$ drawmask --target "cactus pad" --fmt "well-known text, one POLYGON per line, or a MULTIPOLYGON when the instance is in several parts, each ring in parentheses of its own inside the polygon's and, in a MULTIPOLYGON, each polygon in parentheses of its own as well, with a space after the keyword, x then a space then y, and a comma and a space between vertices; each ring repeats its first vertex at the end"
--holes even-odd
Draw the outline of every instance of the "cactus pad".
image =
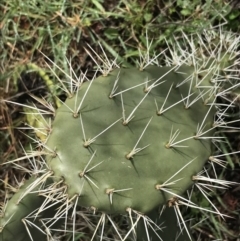
POLYGON ((76 95, 66 101, 58 110, 52 127, 52 131, 47 143, 47 149, 51 151, 51 155, 47 157, 47 162, 56 179, 63 179, 67 186, 69 197, 79 196, 78 202, 80 206, 91 207, 109 213, 124 213, 128 207, 145 213, 165 202, 174 195, 167 192, 162 192, 161 187, 169 189, 176 195, 181 195, 192 183, 191 177, 201 170, 203 165, 210 154, 210 140, 203 137, 211 135, 211 131, 200 137, 196 136, 198 125, 204 125, 204 129, 210 129, 213 117, 211 105, 205 105, 202 98, 198 98, 199 94, 198 89, 193 90, 190 82, 183 83, 186 78, 186 71, 191 71, 191 67, 176 70, 166 67, 157 67, 151 66, 142 71, 135 69, 116 69, 106 77, 99 77, 91 82, 83 84, 76 95), (186 103, 196 100, 194 104, 186 107, 186 103), (169 186, 168 183, 177 182, 169 186))

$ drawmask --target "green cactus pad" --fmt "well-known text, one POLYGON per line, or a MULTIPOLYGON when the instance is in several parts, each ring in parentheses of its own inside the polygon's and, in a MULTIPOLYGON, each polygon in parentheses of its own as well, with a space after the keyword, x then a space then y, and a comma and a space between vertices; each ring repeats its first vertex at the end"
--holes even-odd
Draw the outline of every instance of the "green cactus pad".
MULTIPOLYGON (((35 193, 28 193, 27 189, 31 188, 32 184, 37 181, 36 177, 31 177, 29 180, 25 181, 24 185, 16 192, 10 200, 5 207, 4 211, 1 216, 0 221, 0 241, 12 241, 16 239, 16 237, 18 241, 46 240, 45 227, 41 224, 41 219, 46 218, 52 217, 53 212, 56 208, 56 205, 52 205, 52 207, 46 211, 40 213, 39 208, 42 205, 45 198, 39 195, 40 193, 37 192, 38 188, 36 187, 30 191, 35 193), (35 216, 34 218, 34 214, 37 209, 40 214, 35 216)), ((49 183, 49 180, 46 182, 49 183)))
POLYGON ((113 70, 107 77, 101 76, 91 82, 83 84, 76 95, 69 99, 58 109, 52 127, 52 131, 45 148, 51 153, 47 158, 47 164, 53 172, 56 180, 62 179, 67 187, 69 198, 78 197, 78 205, 89 207, 108 213, 124 213, 128 207, 145 213, 164 203, 175 195, 180 195, 193 183, 191 177, 201 170, 211 151, 209 138, 204 138, 212 135, 212 131, 208 131, 198 138, 194 138, 198 127, 205 127, 202 133, 211 128, 214 109, 211 105, 204 105, 203 97, 198 98, 200 91, 192 81, 185 81, 193 72, 192 67, 182 67, 177 70, 169 67, 159 67, 149 66, 143 71, 134 68, 113 70), (170 183, 175 181, 175 184, 161 186, 174 194, 161 189, 157 190, 161 185, 170 183), (163 105, 162 112, 159 111, 163 105), (191 101, 195 102, 190 106, 191 101))

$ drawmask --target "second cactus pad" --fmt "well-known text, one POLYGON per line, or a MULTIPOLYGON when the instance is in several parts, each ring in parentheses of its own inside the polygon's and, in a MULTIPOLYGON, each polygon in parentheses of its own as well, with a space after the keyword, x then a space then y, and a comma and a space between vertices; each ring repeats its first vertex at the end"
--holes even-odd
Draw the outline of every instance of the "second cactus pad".
POLYGON ((74 96, 70 98, 57 110, 50 135, 46 144, 46 151, 50 153, 47 158, 47 164, 54 173, 55 181, 62 180, 66 188, 68 197, 77 200, 79 205, 93 208, 108 213, 124 213, 129 208, 145 213, 166 202, 175 196, 180 196, 192 183, 192 176, 199 172, 211 153, 211 142, 208 137, 213 135, 211 128, 214 110, 213 105, 204 103, 212 89, 209 83, 209 90, 204 82, 204 88, 200 88, 202 84, 194 74, 194 70, 190 67, 184 67, 178 68, 150 66, 143 71, 133 68, 113 70, 107 77, 101 76, 87 83, 83 83, 74 96))

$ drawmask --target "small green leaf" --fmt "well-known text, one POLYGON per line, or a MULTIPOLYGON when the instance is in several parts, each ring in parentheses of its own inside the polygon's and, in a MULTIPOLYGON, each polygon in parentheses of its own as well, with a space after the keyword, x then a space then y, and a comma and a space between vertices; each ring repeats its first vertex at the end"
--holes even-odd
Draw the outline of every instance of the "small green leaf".
POLYGON ((144 20, 147 22, 151 21, 152 17, 152 14, 150 13, 145 13, 144 16, 144 20))
POLYGON ((182 8, 181 13, 183 16, 187 16, 191 15, 191 11, 188 9, 183 9, 182 8))
POLYGON ((98 0, 92 0, 92 2, 96 7, 96 8, 102 12, 105 12, 105 9, 102 7, 101 2, 100 4, 98 0))
POLYGON ((91 19, 89 18, 84 18, 81 23, 83 23, 81 24, 85 27, 87 27, 91 26, 91 19))
POLYGON ((113 28, 109 28, 104 31, 104 34, 108 39, 112 40, 118 38, 119 34, 117 29, 113 28))
POLYGON ((232 20, 236 19, 240 14, 240 12, 238 11, 232 11, 229 15, 229 19, 232 20))

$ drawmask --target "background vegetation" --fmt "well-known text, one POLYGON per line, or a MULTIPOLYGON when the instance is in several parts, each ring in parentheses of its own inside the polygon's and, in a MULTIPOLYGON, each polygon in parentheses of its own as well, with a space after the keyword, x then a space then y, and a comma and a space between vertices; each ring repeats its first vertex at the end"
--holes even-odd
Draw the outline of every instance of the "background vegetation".
MULTIPOLYGON (((28 63, 33 63, 47 71, 54 81, 55 77, 51 74, 45 63, 43 53, 58 65, 67 70, 68 66, 66 59, 71 59, 72 67, 77 74, 88 70, 88 76, 92 77, 96 65, 86 51, 90 46, 98 53, 102 52, 100 45, 105 49, 108 56, 112 59, 116 58, 124 66, 135 65, 139 55, 139 50, 147 51, 146 33, 148 38, 153 40, 150 50, 154 55, 167 47, 166 42, 179 41, 179 44, 184 44, 177 36, 183 32, 188 35, 199 33, 205 30, 221 25, 224 31, 232 31, 240 34, 240 6, 239 1, 220 0, 121 0, 54 0, 50 1, 44 0, 1 0, 0 5, 0 99, 5 99, 22 103, 33 101, 29 95, 29 93, 39 97, 51 98, 55 94, 64 99, 60 89, 53 89, 50 94, 39 73, 28 68, 28 63)), ((232 189, 216 195, 213 200, 224 213, 231 214, 234 218, 223 221, 217 220, 212 216, 197 212, 186 212, 195 233, 199 240, 236 240, 240 232, 240 218, 239 214, 240 202, 240 193, 238 189, 232 189)), ((0 164, 24 155, 22 146, 27 148, 31 142, 26 135, 34 135, 20 128, 26 127, 26 115, 22 115, 23 109, 14 105, 0 102, 0 164)), ((12 168, 11 165, 0 166, 0 202, 4 201, 5 195, 8 199, 15 190, 28 175, 12 168)), ((228 159, 229 164, 225 170, 219 170, 219 175, 224 175, 227 180, 240 182, 239 159, 237 155, 228 159)), ((240 135, 236 132, 229 134, 230 143, 226 147, 233 151, 240 149, 240 135)), ((79 218, 78 227, 79 233, 78 240, 85 240, 89 231, 85 221, 79 218)), ((55 68, 56 73, 61 77, 61 73, 55 68)), ((194 198, 199 198, 197 193, 194 198)), ((27 165, 23 161, 22 166, 27 165)))

